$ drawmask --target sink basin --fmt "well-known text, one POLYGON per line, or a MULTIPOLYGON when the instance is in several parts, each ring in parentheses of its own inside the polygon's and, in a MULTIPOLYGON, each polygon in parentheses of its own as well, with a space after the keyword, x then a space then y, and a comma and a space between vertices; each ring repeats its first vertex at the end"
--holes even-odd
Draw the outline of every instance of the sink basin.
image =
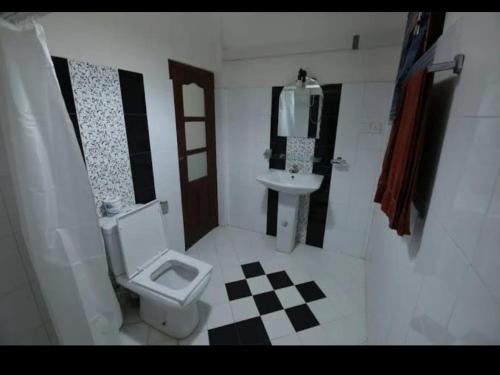
POLYGON ((309 194, 319 189, 323 179, 323 175, 309 174, 293 174, 283 170, 270 169, 269 171, 264 174, 257 177, 256 179, 267 187, 280 192, 293 195, 300 195, 309 194))

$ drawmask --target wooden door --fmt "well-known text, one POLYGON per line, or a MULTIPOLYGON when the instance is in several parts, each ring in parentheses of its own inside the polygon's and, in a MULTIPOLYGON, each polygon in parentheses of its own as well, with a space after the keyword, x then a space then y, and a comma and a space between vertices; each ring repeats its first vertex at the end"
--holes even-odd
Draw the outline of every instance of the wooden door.
POLYGON ((218 225, 216 154, 214 101, 214 77, 212 72, 174 61, 169 60, 170 77, 173 82, 180 176, 186 250, 211 230, 218 225))

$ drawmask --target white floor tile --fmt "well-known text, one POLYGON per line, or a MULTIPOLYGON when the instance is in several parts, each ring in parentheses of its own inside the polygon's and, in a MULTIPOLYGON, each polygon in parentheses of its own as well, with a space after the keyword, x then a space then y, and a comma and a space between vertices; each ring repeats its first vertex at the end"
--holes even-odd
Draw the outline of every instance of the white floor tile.
POLYGON ((206 303, 209 305, 215 305, 228 302, 228 298, 224 283, 222 281, 220 282, 210 283, 206 289, 203 293, 200 298, 201 301, 206 303))
POLYGON ((234 321, 236 322, 255 317, 260 316, 254 300, 252 296, 239 299, 235 300, 229 302, 233 315, 234 321))
POLYGON ((123 326, 120 332, 120 341, 121 345, 146 345, 147 343, 149 326, 144 323, 137 323, 123 326))
POLYGON ((359 345, 366 341, 366 320, 364 312, 348 316, 323 325, 322 325, 328 335, 331 345, 359 345))
POLYGON ((261 276, 253 277, 246 280, 253 295, 254 295, 274 290, 266 275, 261 276))
POLYGON ((294 285, 290 287, 283 288, 275 291, 283 307, 287 308, 303 304, 305 303, 305 301, 298 291, 294 285))
POLYGON ((319 300, 313 301, 308 303, 309 308, 310 308, 314 315, 321 324, 329 322, 342 317, 343 316, 340 311, 335 305, 336 301, 329 298, 324 298, 319 300))
MULTIPOLYGON (((189 250, 188 255, 193 255, 214 265, 210 282, 200 300, 200 322, 195 332, 190 337, 178 341, 179 345, 208 345, 208 329, 257 316, 259 315, 252 297, 232 301, 228 300, 225 283, 245 279, 241 268, 242 264, 259 261, 267 274, 285 270, 294 284, 315 281, 328 297, 308 304, 321 325, 296 333, 284 311, 266 314, 262 318, 267 330, 274 345, 327 344, 360 344, 366 340, 364 273, 364 261, 346 255, 302 244, 299 244, 291 254, 276 252, 276 237, 232 227, 218 227, 212 231, 189 250)), ((124 320, 131 323, 132 331, 126 333, 124 342, 141 343, 141 323, 136 311, 124 311, 124 320)), ((285 308, 296 306, 305 302, 295 286, 276 290, 278 297, 285 308)), ((255 294, 273 290, 266 276, 259 276, 248 279, 250 289, 255 294)), ((153 334, 150 341, 155 339, 153 334)))
POLYGON ((280 271, 287 270, 296 266, 296 263, 287 255, 283 256, 279 255, 271 258, 266 258, 261 260, 262 266, 266 273, 271 273, 280 271))
POLYGON ((242 270, 241 265, 236 265, 238 266, 230 267, 225 267, 227 268, 222 267, 222 271, 224 283, 227 283, 240 280, 245 279, 245 277, 242 270))
POLYGON ((121 305, 123 320, 123 325, 133 324, 142 322, 142 320, 139 315, 139 306, 121 305))
POLYGON ((301 283, 308 282, 314 279, 306 272, 296 267, 294 267, 287 270, 286 271, 292 282, 297 285, 301 283))
POLYGON ((270 339, 278 338, 284 336, 288 335, 295 332, 295 331, 291 323, 284 310, 280 310, 272 313, 266 314, 261 317, 265 327, 270 339))
POLYGON ((149 327, 148 345, 177 345, 178 341, 174 338, 170 337, 163 333, 151 327, 149 327))
POLYGON ((192 334, 187 338, 179 341, 179 345, 209 345, 208 333, 207 329, 202 331, 197 331, 192 334))
POLYGON ((272 346, 273 345, 301 345, 301 343, 296 333, 274 339, 271 339, 272 346))
POLYGON ((327 333, 322 325, 320 325, 298 332, 297 334, 302 345, 329 345, 330 341, 327 333))
POLYGON ((228 324, 233 323, 234 321, 231 308, 229 303, 221 303, 223 304, 213 305, 208 313, 207 326, 208 330, 214 328, 228 324))

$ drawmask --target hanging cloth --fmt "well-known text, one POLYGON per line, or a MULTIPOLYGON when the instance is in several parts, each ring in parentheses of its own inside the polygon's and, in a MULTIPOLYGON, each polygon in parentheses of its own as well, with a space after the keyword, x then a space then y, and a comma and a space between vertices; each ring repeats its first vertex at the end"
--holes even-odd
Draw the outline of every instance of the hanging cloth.
POLYGON ((415 183, 422 151, 425 132, 421 118, 425 95, 432 78, 426 71, 418 71, 407 81, 403 89, 403 98, 396 118, 393 123, 375 196, 375 202, 381 203, 382 211, 388 215, 390 228, 395 229, 400 236, 410 234, 409 224, 411 203, 415 187, 415 183))
POLYGON ((105 252, 89 180, 70 118, 67 112, 47 46, 43 27, 36 20, 23 25, 13 25, 0 19, 0 140, 5 148, 23 237, 60 344, 119 344, 119 329, 122 319, 120 308, 110 282, 105 252))

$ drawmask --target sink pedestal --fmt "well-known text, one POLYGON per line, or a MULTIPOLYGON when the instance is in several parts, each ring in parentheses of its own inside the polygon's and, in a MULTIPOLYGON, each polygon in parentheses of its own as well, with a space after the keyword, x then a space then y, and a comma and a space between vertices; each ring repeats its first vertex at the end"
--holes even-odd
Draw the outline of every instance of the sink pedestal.
POLYGON ((277 234, 277 250, 281 252, 290 253, 295 248, 296 242, 297 217, 299 201, 299 195, 293 195, 280 192, 278 200, 277 234))
POLYGON ((319 189, 323 180, 323 176, 314 174, 294 174, 281 170, 271 169, 266 173, 255 178, 268 188, 278 191, 279 195, 278 201, 277 234, 277 250, 281 252, 291 253, 296 244, 296 234, 298 217, 299 197, 302 195, 307 195, 319 189))

